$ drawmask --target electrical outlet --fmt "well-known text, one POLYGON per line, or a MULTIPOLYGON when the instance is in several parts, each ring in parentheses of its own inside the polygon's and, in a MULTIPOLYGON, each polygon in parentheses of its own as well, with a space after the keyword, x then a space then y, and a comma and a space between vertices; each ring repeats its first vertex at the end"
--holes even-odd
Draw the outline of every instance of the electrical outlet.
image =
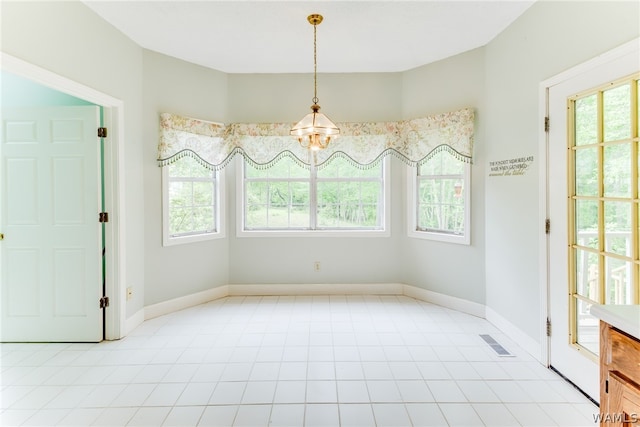
POLYGON ((314 271, 319 272, 321 267, 321 265, 319 261, 315 261, 313 265, 314 267, 314 271))
POLYGON ((133 297, 133 287, 127 287, 126 292, 126 298, 127 300, 131 300, 133 297))

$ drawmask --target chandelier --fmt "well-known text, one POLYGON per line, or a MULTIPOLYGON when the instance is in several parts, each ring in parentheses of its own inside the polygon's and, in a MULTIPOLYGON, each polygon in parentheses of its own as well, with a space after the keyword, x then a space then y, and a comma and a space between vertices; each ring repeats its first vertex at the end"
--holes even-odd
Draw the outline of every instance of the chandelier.
POLYGON ((314 29, 314 96, 312 100, 313 104, 311 107, 312 112, 303 117, 291 130, 290 134, 297 137, 301 147, 316 151, 327 148, 330 141, 338 136, 340 132, 339 128, 325 115, 319 112, 320 108, 318 104, 317 91, 317 58, 316 35, 316 27, 322 22, 323 18, 320 14, 312 14, 307 17, 308 22, 313 25, 314 29))

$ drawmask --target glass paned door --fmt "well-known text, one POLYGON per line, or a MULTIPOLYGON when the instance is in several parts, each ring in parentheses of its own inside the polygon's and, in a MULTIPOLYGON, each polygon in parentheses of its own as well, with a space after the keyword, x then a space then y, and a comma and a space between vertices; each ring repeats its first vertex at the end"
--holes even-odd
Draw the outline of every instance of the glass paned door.
POLYGON ((639 164, 638 131, 639 103, 638 98, 639 76, 635 75, 569 98, 569 207, 569 261, 570 319, 570 343, 598 355, 598 320, 588 313, 592 304, 636 304, 640 303, 639 219, 638 172, 639 164))
POLYGON ((546 184, 547 216, 551 226, 545 240, 547 252, 547 347, 549 365, 594 399, 599 400, 599 365, 597 356, 599 345, 598 320, 589 314, 593 304, 621 304, 638 302, 639 295, 638 224, 638 91, 640 46, 634 41, 577 66, 553 79, 546 89, 547 111, 549 123, 546 136, 547 171, 546 184))

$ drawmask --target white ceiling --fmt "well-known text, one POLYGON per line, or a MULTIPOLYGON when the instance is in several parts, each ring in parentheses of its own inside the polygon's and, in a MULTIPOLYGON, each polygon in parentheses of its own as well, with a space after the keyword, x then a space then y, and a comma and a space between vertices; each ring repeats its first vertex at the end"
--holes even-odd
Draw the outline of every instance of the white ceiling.
POLYGON ((458 1, 454 0, 408 1, 272 1, 268 0, 256 1, 188 1, 184 0, 162 1, 101 1, 85 0, 85 4, 135 42, 144 48, 227 73, 296 73, 313 71, 313 27, 306 19, 310 13, 321 13, 325 19, 317 28, 318 72, 395 72, 407 70, 485 45, 525 11, 536 0, 458 1))

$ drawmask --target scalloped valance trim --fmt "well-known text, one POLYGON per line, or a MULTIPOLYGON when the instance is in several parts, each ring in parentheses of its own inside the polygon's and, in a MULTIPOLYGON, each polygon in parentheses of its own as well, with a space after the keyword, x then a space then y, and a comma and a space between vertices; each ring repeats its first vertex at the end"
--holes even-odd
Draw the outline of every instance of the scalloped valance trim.
POLYGON ((366 169, 375 166, 388 155, 392 155, 411 167, 425 162, 439 152, 445 150, 461 161, 470 163, 472 159, 474 119, 473 109, 467 108, 457 111, 397 122, 337 123, 341 130, 341 136, 333 141, 327 149, 315 152, 302 148, 294 137, 288 135, 292 124, 280 123, 259 123, 255 124, 235 123, 227 125, 165 113, 161 114, 160 139, 158 147, 158 166, 166 166, 186 156, 192 157, 203 166, 211 170, 222 170, 237 154, 241 156, 255 168, 267 169, 284 157, 289 157, 301 166, 308 168, 313 164, 320 169, 336 158, 342 158, 358 168, 366 169))

